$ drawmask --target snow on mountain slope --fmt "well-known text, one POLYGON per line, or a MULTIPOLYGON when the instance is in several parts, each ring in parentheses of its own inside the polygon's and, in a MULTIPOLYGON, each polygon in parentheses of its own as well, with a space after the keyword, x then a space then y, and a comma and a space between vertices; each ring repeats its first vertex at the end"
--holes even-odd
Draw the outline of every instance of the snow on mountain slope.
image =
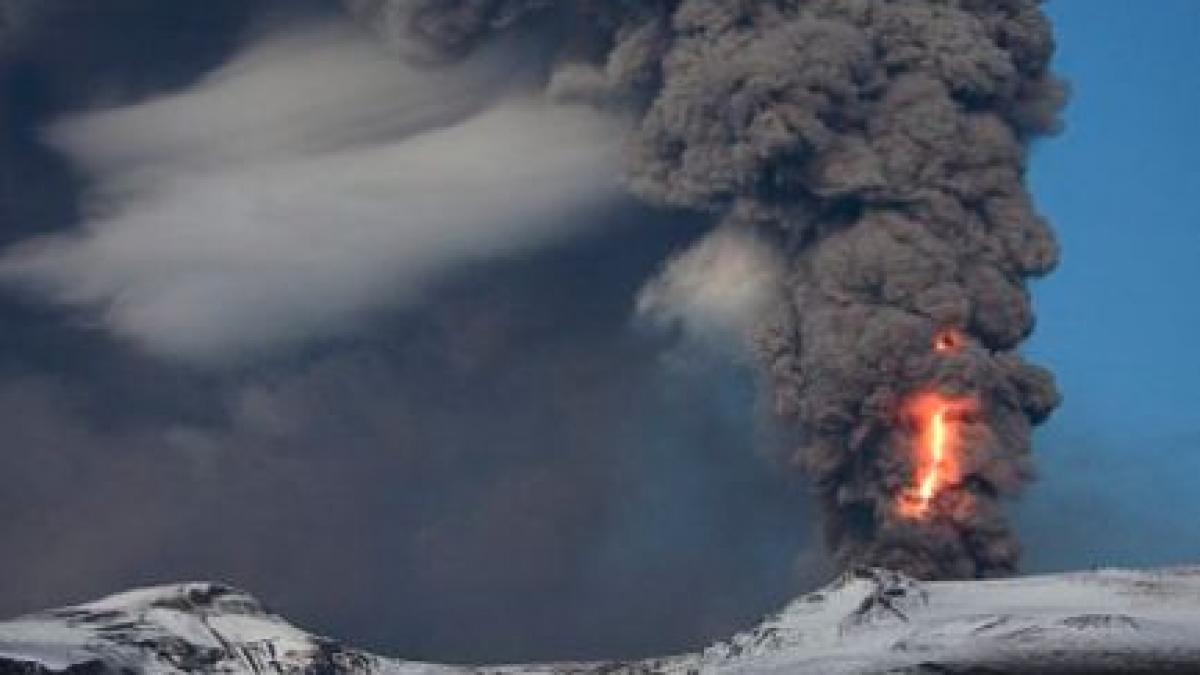
POLYGON ((196 583, 136 590, 111 596, 92 603, 39 613, 0 624, 0 673, 195 673, 369 673, 417 675, 430 670, 420 664, 403 664, 345 648, 336 642, 310 635, 265 610, 252 596, 218 584, 196 583))
POLYGON ((295 673, 428 675, 458 673, 520 675, 578 673, 684 674, 695 673, 1085 673, 1169 672, 1200 673, 1200 567, 1141 572, 1110 570, 996 580, 921 583, 887 571, 863 570, 847 573, 820 591, 802 596, 753 629, 694 654, 633 662, 527 665, 467 668, 408 662, 371 655, 304 632, 269 612, 250 596, 217 584, 188 584, 131 591, 88 604, 40 613, 0 624, 0 673, 295 673))
POLYGON ((709 648, 702 653, 661 662, 656 668, 666 672, 841 673, 1177 672, 1200 673, 1200 567, 1149 572, 1111 570, 997 580, 919 583, 893 572, 865 570, 848 573, 822 591, 803 596, 755 628, 709 648))

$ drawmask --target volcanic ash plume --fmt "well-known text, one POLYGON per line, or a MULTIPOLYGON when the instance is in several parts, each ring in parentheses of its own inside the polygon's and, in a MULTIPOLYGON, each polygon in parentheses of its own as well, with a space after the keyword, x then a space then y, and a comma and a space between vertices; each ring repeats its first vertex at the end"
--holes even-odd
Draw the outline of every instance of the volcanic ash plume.
POLYGON ((792 460, 814 481, 824 505, 829 542, 841 564, 879 564, 932 578, 988 576, 1013 571, 1020 551, 1000 503, 1031 477, 1030 428, 1045 419, 1059 400, 1051 374, 1025 361, 1015 351, 1035 322, 1025 281, 1051 271, 1059 255, 1053 235, 1035 210, 1023 180, 1029 141, 1054 129, 1065 90, 1047 69, 1054 48, 1051 27, 1036 0, 660 0, 656 1, 348 0, 352 8, 437 55, 453 58, 493 31, 538 13, 565 38, 550 88, 555 95, 635 112, 636 122, 629 138, 627 179, 634 192, 656 203, 714 214, 725 228, 744 228, 776 246, 786 266, 779 302, 761 321, 758 340, 779 413, 797 426, 803 439, 792 460))

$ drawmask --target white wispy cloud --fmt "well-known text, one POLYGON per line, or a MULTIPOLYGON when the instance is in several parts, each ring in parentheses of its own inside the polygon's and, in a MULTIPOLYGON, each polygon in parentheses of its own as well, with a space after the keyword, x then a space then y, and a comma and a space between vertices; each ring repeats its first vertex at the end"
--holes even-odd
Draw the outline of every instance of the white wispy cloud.
POLYGON ((642 321, 661 327, 682 329, 689 337, 718 345, 729 344, 740 347, 750 330, 761 321, 763 313, 778 296, 783 284, 784 265, 777 253, 745 227, 723 226, 715 230, 667 262, 661 271, 641 289, 637 302, 637 312, 642 321))
POLYGON ((499 83, 522 64, 520 47, 499 45, 462 64, 434 70, 407 66, 348 27, 328 26, 275 35, 257 43, 192 88, 132 105, 65 118, 48 130, 48 138, 82 168, 89 180, 85 222, 74 232, 35 239, 11 249, 0 258, 0 277, 94 316, 109 330, 164 355, 202 361, 228 359, 290 341, 337 332, 371 309, 410 301, 442 273, 470 260, 508 254, 571 234, 576 214, 619 193, 614 122, 583 108, 551 105, 535 95, 498 95, 499 83))

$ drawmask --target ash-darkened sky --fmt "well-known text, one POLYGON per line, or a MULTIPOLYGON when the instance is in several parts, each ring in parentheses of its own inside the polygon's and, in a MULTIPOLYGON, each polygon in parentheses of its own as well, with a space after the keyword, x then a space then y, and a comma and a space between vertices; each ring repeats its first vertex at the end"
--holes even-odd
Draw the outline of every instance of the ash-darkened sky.
POLYGON ((472 61, 431 73, 409 69, 327 3, 165 3, 121 0, 110 3, 10 3, 0 84, 4 129, 0 164, 4 283, 0 303, 0 424, 6 431, 0 463, 6 486, 0 494, 0 614, 11 615, 153 582, 212 578, 245 587, 301 625, 388 653, 442 660, 508 660, 647 653, 693 646, 743 624, 824 575, 803 494, 758 452, 776 442, 745 361, 636 317, 637 293, 670 254, 701 234, 706 222, 642 208, 616 188, 603 117, 549 109, 519 94, 521 77, 538 77, 539 45, 515 39, 472 61))
MULTIPOLYGON (((544 77, 546 46, 521 34, 435 72, 409 67, 329 2, 38 2, 0 2, 0 366, 0 543, 0 615, 12 615, 153 582, 216 578, 245 588, 301 625, 385 653, 450 662, 637 655, 686 649, 739 628, 831 574, 807 491, 768 458, 793 439, 773 425, 749 359, 728 333, 742 321, 721 292, 696 293, 687 321, 659 311, 680 289, 645 290, 664 263, 711 227, 705 218, 638 205, 615 182, 612 120, 599 113, 543 107, 525 86, 544 77)), ((1117 562, 1181 562, 1200 553, 1180 462, 1195 462, 1200 423, 1188 406, 1197 363, 1185 337, 1194 329, 1196 232, 1187 206, 1197 175, 1186 163, 1195 145, 1192 35, 1200 14, 1188 0, 1129 6, 1113 3, 1052 2, 1061 50, 1057 67, 1075 84, 1067 131, 1034 151, 1034 187, 1064 242, 1060 276, 1034 288, 1041 323, 1031 352, 1060 371, 1067 404, 1038 440, 1041 473, 1016 518, 1030 568, 1053 569, 1117 562)))

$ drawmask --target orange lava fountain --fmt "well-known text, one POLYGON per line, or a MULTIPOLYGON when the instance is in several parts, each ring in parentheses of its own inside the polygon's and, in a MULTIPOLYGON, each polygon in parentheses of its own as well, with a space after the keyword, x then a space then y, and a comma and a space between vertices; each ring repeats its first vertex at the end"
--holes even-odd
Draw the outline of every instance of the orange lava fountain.
POLYGON ((917 422, 918 436, 915 443, 916 451, 916 485, 901 493, 897 509, 904 518, 927 518, 933 500, 944 487, 960 478, 960 465, 961 441, 957 424, 962 422, 964 417, 974 413, 976 405, 972 398, 950 397, 937 393, 925 393, 914 398, 907 408, 908 412, 917 422))

